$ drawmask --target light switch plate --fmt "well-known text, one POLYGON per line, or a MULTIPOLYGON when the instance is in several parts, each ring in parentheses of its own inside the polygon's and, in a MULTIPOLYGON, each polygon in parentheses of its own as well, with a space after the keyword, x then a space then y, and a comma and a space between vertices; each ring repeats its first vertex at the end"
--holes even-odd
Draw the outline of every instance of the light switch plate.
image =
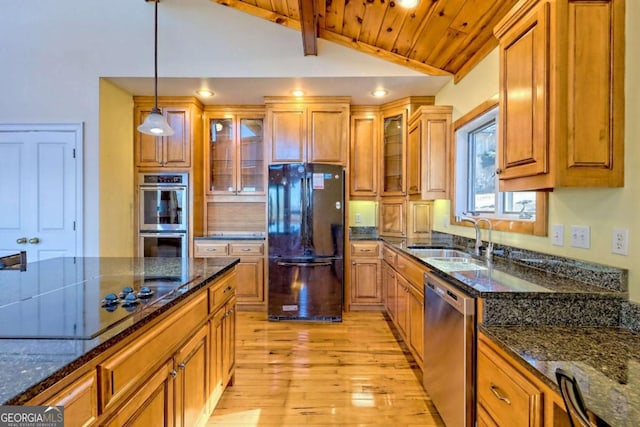
POLYGON ((559 246, 564 246, 564 225, 562 224, 555 224, 553 225, 552 226, 552 245, 559 246))
POLYGON ((578 226, 572 225, 570 229, 571 246, 586 249, 590 248, 590 228, 587 226, 578 226))

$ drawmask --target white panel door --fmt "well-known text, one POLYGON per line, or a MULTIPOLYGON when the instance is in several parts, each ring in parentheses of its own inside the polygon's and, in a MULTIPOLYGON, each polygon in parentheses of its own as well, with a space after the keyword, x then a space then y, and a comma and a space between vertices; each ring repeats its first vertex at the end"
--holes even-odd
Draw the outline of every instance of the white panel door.
POLYGON ((77 173, 75 151, 78 132, 68 131, 0 131, 0 255, 26 250, 28 262, 63 256, 76 256, 78 251, 76 233, 77 217, 77 173))

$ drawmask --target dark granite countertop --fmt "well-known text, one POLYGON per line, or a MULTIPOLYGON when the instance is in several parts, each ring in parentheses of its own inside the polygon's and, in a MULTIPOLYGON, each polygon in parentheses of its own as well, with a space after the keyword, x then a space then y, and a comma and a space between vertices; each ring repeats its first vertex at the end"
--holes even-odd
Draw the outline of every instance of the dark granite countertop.
POLYGON ((486 326, 481 325, 479 329, 515 358, 527 369, 557 392, 560 393, 555 380, 555 369, 559 367, 573 374, 578 381, 588 409, 613 427, 635 427, 640 425, 640 336, 623 328, 607 327, 580 327, 546 326, 533 327, 511 326, 486 326))
POLYGON ((6 271, 0 272, 0 317, 4 317, 0 325, 0 340, 0 402, 5 405, 23 404, 137 329, 168 310, 239 263, 237 258, 55 258, 28 264, 26 272, 6 271), (115 287, 132 286, 135 290, 148 283, 152 287, 161 282, 156 297, 126 310, 122 305, 110 311, 100 305, 106 292, 115 292, 115 287), (11 338, 12 336, 29 337, 25 338, 11 338))
MULTIPOLYGON (((439 237, 432 239, 409 240, 383 237, 382 240, 414 258, 428 267, 437 274, 451 280, 459 287, 473 296, 487 298, 542 297, 554 298, 560 295, 568 295, 573 297, 586 294, 619 298, 627 295, 626 293, 613 290, 606 287, 595 286, 566 277, 545 269, 537 268, 519 260, 513 260, 497 256, 489 263, 483 258, 472 257, 471 262, 457 263, 444 263, 421 254, 421 249, 436 248, 442 248, 459 250, 466 253, 466 248, 454 245, 450 239, 439 237)), ((601 268, 607 269, 606 265, 601 268)))

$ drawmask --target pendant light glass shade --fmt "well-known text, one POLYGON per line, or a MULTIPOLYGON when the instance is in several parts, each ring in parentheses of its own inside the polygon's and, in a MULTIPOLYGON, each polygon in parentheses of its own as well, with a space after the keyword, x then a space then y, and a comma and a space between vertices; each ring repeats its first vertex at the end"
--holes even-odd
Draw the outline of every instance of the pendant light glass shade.
POLYGON ((158 27, 158 23, 157 12, 159 0, 155 0, 155 10, 154 43, 154 106, 149 114, 141 125, 137 127, 138 131, 144 134, 156 136, 170 136, 175 133, 168 123, 158 107, 158 101, 157 103, 158 94, 157 59, 158 47, 157 49, 158 27))
POLYGON ((157 136, 170 136, 174 134, 174 131, 169 125, 165 118, 157 107, 154 107, 149 115, 145 119, 143 123, 136 129, 142 133, 157 136))

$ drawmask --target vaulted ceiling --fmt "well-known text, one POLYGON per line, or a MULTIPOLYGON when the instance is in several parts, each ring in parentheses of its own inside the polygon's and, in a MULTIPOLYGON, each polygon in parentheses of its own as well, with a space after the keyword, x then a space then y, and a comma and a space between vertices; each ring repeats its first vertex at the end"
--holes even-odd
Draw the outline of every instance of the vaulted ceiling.
POLYGON ((493 34, 493 28, 518 0, 421 0, 414 9, 406 9, 398 5, 395 0, 211 0, 216 2, 297 30, 301 31, 304 55, 317 55, 316 39, 320 38, 352 48, 430 75, 453 75, 455 81, 460 79, 498 44, 493 34))

